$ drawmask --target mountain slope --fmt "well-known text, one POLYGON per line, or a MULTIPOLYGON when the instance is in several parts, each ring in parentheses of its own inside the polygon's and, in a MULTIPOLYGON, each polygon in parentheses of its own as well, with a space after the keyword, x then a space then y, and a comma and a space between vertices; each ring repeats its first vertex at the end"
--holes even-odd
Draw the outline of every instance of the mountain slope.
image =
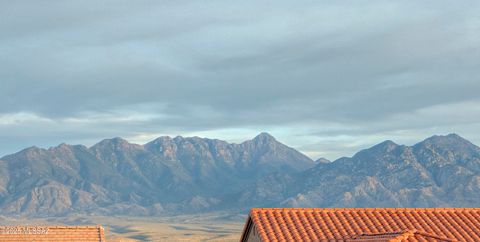
POLYGON ((219 140, 194 137, 161 137, 143 145, 132 144, 120 138, 106 139, 89 148, 81 145, 61 145, 47 149, 31 147, 0 159, 0 213, 5 215, 53 216, 73 213, 147 216, 151 215, 191 213, 225 210, 234 212, 245 211, 252 207, 277 207, 281 206, 302 207, 477 207, 480 200, 480 148, 457 135, 434 136, 412 146, 399 145, 391 141, 386 141, 359 152, 350 158, 341 158, 333 162, 323 159, 314 161, 297 151, 282 144, 269 134, 263 133, 252 139, 239 144, 233 144, 219 140))
POLYGON ((73 212, 144 215, 169 212, 174 213, 203 211, 213 209, 225 201, 228 194, 240 191, 260 177, 275 172, 297 172, 313 167, 315 162, 299 152, 280 143, 268 134, 262 133, 253 139, 240 144, 230 144, 224 141, 198 138, 162 137, 144 145, 131 144, 121 138, 107 139, 89 148, 80 145, 74 146, 64 144, 48 149, 32 147, 15 154, 3 157, 0 162, 0 206, 3 214, 54 215, 61 215, 73 212))
POLYGON ((446 136, 435 136, 411 147, 400 145, 387 141, 368 149, 361 151, 351 158, 342 158, 331 163, 321 164, 298 175, 292 186, 299 188, 290 192, 289 198, 281 201, 282 206, 319 207, 441 207, 445 206, 456 207, 476 207, 480 198, 480 149, 466 140, 453 134, 446 136))

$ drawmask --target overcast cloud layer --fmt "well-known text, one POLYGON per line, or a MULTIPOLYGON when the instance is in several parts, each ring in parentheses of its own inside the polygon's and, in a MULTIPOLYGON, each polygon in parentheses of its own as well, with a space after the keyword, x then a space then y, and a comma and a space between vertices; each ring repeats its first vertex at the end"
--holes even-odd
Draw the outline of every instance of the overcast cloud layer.
POLYGON ((334 159, 388 139, 401 143, 412 144, 434 134, 457 133, 480 145, 480 1, 165 1, 63 1, 0 1, 0 156, 34 145, 46 147, 64 142, 90 145, 104 138, 120 136, 137 143, 143 143, 162 135, 195 135, 237 142, 248 139, 262 131, 269 132, 281 141, 302 151, 314 158, 323 156, 334 159))

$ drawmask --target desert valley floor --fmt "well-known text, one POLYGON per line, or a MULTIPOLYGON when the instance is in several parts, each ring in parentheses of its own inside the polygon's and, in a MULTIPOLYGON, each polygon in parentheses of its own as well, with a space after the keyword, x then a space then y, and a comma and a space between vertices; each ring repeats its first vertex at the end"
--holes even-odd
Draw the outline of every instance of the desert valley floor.
POLYGON ((231 216, 224 214, 203 214, 200 215, 153 218, 131 217, 111 217, 97 216, 93 217, 75 216, 64 218, 31 219, 25 218, 12 218, 0 217, 0 222, 4 224, 17 225, 15 224, 30 225, 62 225, 66 224, 71 225, 102 225, 105 229, 107 241, 112 242, 154 241, 214 241, 221 242, 238 241, 240 237, 245 221, 246 216, 231 216))

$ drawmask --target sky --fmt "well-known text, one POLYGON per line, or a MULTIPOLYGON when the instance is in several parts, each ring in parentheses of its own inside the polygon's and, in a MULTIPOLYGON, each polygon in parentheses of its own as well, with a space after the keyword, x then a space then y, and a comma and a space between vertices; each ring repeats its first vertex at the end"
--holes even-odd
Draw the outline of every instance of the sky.
POLYGON ((313 158, 325 157, 331 159, 352 155, 359 150, 389 139, 401 144, 411 145, 433 135, 456 133, 480 145, 480 13, 480 1, 407 1, 324 1, 320 0, 274 1, 243 1, 213 0, 209 1, 81 0, 10 1, 0 0, 0 157, 33 145, 45 148, 63 143, 92 145, 105 138, 122 137, 133 143, 145 143, 159 136, 195 136, 216 138, 238 143, 251 138, 261 132, 268 132, 284 143, 297 149, 313 158))

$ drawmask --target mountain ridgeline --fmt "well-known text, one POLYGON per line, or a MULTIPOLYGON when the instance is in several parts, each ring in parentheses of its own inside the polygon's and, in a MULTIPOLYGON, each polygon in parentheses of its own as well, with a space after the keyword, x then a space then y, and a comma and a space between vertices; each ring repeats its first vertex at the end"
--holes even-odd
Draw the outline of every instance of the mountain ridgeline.
POLYGON ((219 211, 243 212, 253 207, 478 207, 480 203, 480 148, 455 134, 432 137, 413 146, 400 145, 387 141, 360 152, 350 158, 341 158, 332 162, 325 159, 314 161, 294 149, 282 144, 269 134, 263 133, 238 145, 219 140, 194 137, 161 137, 144 145, 132 144, 120 138, 104 140, 89 148, 81 145, 61 145, 47 149, 32 147, 0 159, 0 215, 59 216, 70 214, 151 216, 219 211))

